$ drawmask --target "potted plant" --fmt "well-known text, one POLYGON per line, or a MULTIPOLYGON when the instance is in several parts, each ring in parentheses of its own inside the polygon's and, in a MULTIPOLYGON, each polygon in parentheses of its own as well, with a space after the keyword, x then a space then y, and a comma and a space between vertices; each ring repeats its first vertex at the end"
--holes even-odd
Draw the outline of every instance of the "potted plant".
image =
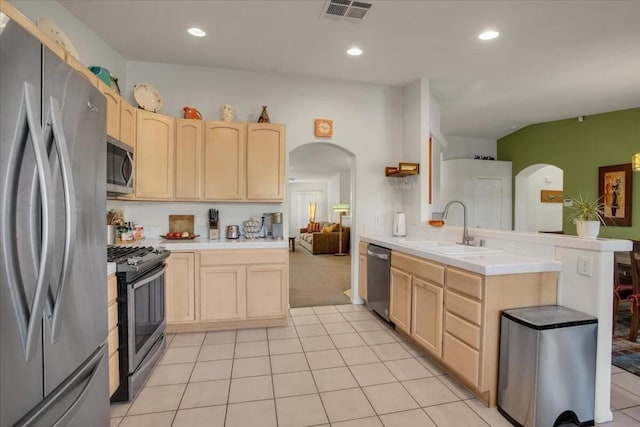
POLYGON ((603 216, 603 205, 599 199, 594 200, 579 196, 579 199, 572 198, 573 206, 569 208, 572 212, 569 217, 576 225, 577 233, 579 237, 593 239, 597 238, 600 228, 600 224, 604 223, 603 216))

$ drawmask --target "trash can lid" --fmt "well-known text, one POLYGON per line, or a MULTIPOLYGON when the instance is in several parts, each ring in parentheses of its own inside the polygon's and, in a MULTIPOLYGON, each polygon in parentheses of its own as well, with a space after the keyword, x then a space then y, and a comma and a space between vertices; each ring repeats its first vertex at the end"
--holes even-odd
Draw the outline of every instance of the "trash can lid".
POLYGON ((545 306, 538 306, 504 310, 502 316, 533 329, 539 330, 561 328, 590 324, 597 324, 597 318, 588 314, 571 309, 563 306, 555 305, 549 305, 545 306))

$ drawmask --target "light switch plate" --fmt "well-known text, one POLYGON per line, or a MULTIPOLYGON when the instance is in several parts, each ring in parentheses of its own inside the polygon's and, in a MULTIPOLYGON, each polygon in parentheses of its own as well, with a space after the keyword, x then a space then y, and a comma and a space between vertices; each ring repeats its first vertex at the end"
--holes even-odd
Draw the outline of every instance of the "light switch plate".
POLYGON ((592 276, 592 264, 593 260, 592 257, 586 256, 580 256, 578 260, 578 274, 583 276, 590 277, 592 276))

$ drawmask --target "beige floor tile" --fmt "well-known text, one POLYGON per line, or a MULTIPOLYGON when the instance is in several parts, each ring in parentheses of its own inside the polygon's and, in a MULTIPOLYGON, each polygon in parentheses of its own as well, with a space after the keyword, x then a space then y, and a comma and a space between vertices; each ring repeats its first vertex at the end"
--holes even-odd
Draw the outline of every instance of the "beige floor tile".
POLYGON ((351 324, 357 332, 364 332, 380 330, 384 329, 382 325, 378 322, 372 319, 364 320, 354 321, 350 322, 351 324))
POLYGON ((310 325, 295 326, 299 337, 303 337, 324 336, 328 334, 324 326, 320 324, 314 324, 310 325))
POLYGON ((434 375, 442 375, 445 373, 439 365, 434 362, 429 358, 424 356, 420 356, 415 359, 420 363, 426 368, 434 375))
POLYGON ((110 418, 110 427, 118 427, 122 420, 122 418, 120 417, 116 418, 110 418))
POLYGON ((302 346, 298 338, 288 338, 290 339, 272 340, 268 341, 269 353, 272 355, 286 354, 295 353, 300 353, 303 351, 302 346))
POLYGON ((339 312, 335 306, 315 306, 317 307, 313 307, 313 310, 316 315, 335 314, 339 313, 339 312))
POLYGON ((177 409, 187 384, 179 384, 177 385, 171 385, 152 387, 146 387, 142 389, 126 415, 135 415, 167 411, 173 411, 177 409))
POLYGON ((458 427, 465 426, 474 427, 487 426, 487 423, 473 411, 463 402, 455 402, 446 404, 433 406, 424 409, 426 412, 438 427, 458 427))
POLYGON ((622 410, 621 411, 621 412, 637 421, 640 421, 640 406, 636 406, 636 407, 629 408, 622 410))
POLYGON ((187 364, 181 364, 159 365, 156 367, 145 385, 146 387, 162 385, 179 384, 186 384, 189 380, 192 371, 195 363, 189 363, 187 364))
POLYGON ((314 352, 307 352, 306 354, 309 365, 312 370, 322 369, 335 367, 346 366, 338 350, 333 349, 331 350, 325 350, 314 352))
POLYGON ((276 399, 276 407, 278 423, 278 427, 294 427, 319 424, 328 422, 322 403, 318 394, 310 394, 312 395, 296 396, 276 399))
POLYGON ((363 346, 367 346, 366 342, 362 339, 360 335, 356 333, 343 333, 345 334, 333 335, 329 335, 337 348, 345 348, 363 346))
POLYGON ((282 327, 272 327, 267 329, 268 340, 275 340, 291 338, 297 338, 298 336, 296 329, 292 326, 286 326, 282 327))
POLYGON ((225 344, 206 345, 202 347, 200 353, 198 357, 198 361, 208 361, 217 360, 232 359, 234 355, 234 349, 235 345, 232 343, 225 344))
POLYGON ((385 330, 378 330, 372 331, 360 332, 360 335, 363 339, 368 345, 373 345, 391 343, 397 342, 393 336, 389 332, 385 330))
POLYGON ((269 375, 271 374, 270 360, 268 356, 259 356, 261 357, 243 358, 234 360, 232 372, 232 378, 237 378, 254 376, 269 375))
POLYGON ((215 381, 211 381, 191 383, 187 385, 184 395, 180 404, 180 409, 219 405, 223 405, 227 403, 229 392, 229 380, 219 380, 215 381))
POLYGON ((170 427, 175 415, 175 411, 171 411, 169 412, 163 412, 141 415, 124 417, 118 427, 170 427))
POLYGON ((374 363, 359 365, 354 365, 350 366, 351 371, 361 387, 386 383, 391 383, 397 381, 390 371, 380 362, 374 363))
POLYGON ((201 346, 205 337, 206 333, 204 332, 198 332, 196 333, 182 333, 176 334, 169 347, 171 348, 180 347, 186 347, 201 346))
POLYGON ((346 321, 346 319, 339 313, 335 313, 333 314, 318 314, 317 316, 320 321, 322 324, 341 323, 346 321))
POLYGON ((385 344, 372 345, 371 348, 376 354, 381 361, 385 361, 412 358, 413 356, 408 352, 398 343, 389 343, 385 344))
POLYGON ((357 321, 372 320, 374 319, 373 315, 366 311, 358 311, 354 312, 342 313, 345 318, 345 319, 351 322, 357 321))
POLYGON ((474 396, 471 392, 458 382, 454 379, 447 375, 442 375, 437 378, 448 387, 452 391, 456 394, 457 397, 463 400, 470 399, 474 398, 474 396))
POLYGON ((185 363, 191 363, 195 362, 198 356, 201 347, 181 347, 177 348, 167 348, 158 363, 160 365, 170 364, 185 363))
POLYGON ((335 347, 332 340, 327 336, 318 336, 314 337, 306 337, 300 338, 301 343, 303 348, 305 352, 317 351, 330 349, 334 349, 335 347))
POLYGON ((339 351, 341 355, 345 361, 347 365, 356 365, 372 363, 379 362, 379 360, 373 351, 367 346, 362 346, 358 347, 340 348, 339 351))
POLYGON ((237 331, 236 342, 246 342, 259 341, 263 341, 267 340, 267 335, 266 328, 253 328, 249 329, 241 329, 237 331))
POLYGON ((232 360, 223 360, 219 361, 197 362, 192 373, 190 382, 210 381, 213 380, 227 379, 231 377, 232 360))
POLYGON ((256 376, 258 377, 236 378, 232 379, 229 394, 229 403, 234 403, 266 399, 270 399, 274 398, 272 380, 271 376, 256 376))
POLYGON ((358 384, 348 368, 343 367, 334 368, 317 370, 311 371, 317 385, 318 391, 323 392, 358 387, 358 384))
POLYGON ((321 397, 328 416, 331 423, 353 419, 368 417, 376 415, 361 389, 355 388, 321 393, 321 397))
POLYGON ((383 426, 381 422, 378 417, 366 417, 368 418, 363 418, 352 420, 344 421, 336 423, 331 424, 332 427, 381 427, 383 426))
POLYGON ((640 397, 612 383, 611 390, 611 407, 616 410, 624 409, 636 406, 640 406, 640 397))
POLYGON ((226 405, 214 406, 189 409, 182 409, 177 411, 172 427, 224 427, 226 411, 226 405))
POLYGON ((431 372, 428 370, 414 358, 404 359, 388 361, 384 362, 385 365, 399 381, 404 381, 413 379, 424 378, 433 376, 431 372))
POLYGON ((415 410, 393 413, 391 414, 381 415, 380 418, 385 427, 437 427, 422 409, 415 409, 415 410))
POLYGON ((402 383, 415 400, 423 407, 458 401, 459 399, 454 393, 435 377, 404 381, 402 383))
POLYGON ((124 402, 126 403, 114 403, 110 405, 110 417, 115 418, 115 417, 119 417, 120 418, 125 416, 129 409, 132 403, 128 402, 124 402))
POLYGON ((349 324, 349 322, 344 321, 342 322, 332 323, 328 323, 324 325, 325 329, 330 335, 355 333, 355 329, 349 324))
POLYGON ((613 421, 605 423, 599 423, 595 425, 598 427, 640 427, 640 422, 619 411, 613 411, 613 421))
POLYGON ((273 386, 276 398, 316 393, 317 391, 312 375, 309 371, 303 371, 301 372, 296 372, 273 375, 273 386))
POLYGON ((175 334, 166 334, 166 338, 165 336, 166 341, 166 345, 168 346, 170 345, 172 341, 175 336, 175 334))
POLYGON ((489 408, 487 407, 477 399, 470 399, 465 401, 465 405, 466 404, 486 422, 492 427, 510 427, 512 426, 510 422, 500 414, 496 408, 489 408))
POLYGON ((640 395, 640 377, 625 371, 621 373, 615 374, 611 376, 611 383, 617 385, 633 393, 633 394, 640 395))
POLYGON ((315 312, 313 308, 314 307, 300 307, 296 308, 291 308, 290 311, 291 316, 315 315, 315 312))
POLYGON ((293 353, 295 354, 276 355, 270 357, 271 361, 271 368, 273 374, 302 371, 308 371, 309 367, 304 353, 293 353))
POLYGON ((611 374, 614 374, 624 372, 624 370, 614 365, 611 365, 611 374))
POLYGON ((413 357, 417 357, 421 356, 425 353, 424 352, 418 349, 409 343, 405 342, 402 342, 401 344, 405 350, 409 352, 413 357))
POLYGON ((319 324, 320 322, 317 316, 314 314, 315 315, 293 316, 292 317, 293 321, 296 326, 306 325, 319 324))
POLYGON ((236 335, 236 330, 231 330, 227 331, 213 331, 207 332, 203 345, 207 345, 216 344, 235 343, 236 335))
POLYGON ((229 404, 227 410, 227 415, 225 427, 277 427, 274 399, 259 401, 233 404, 229 404))
POLYGON ((235 358, 253 357, 260 356, 265 356, 269 355, 268 342, 266 341, 254 341, 252 342, 242 342, 236 343, 235 352, 235 358))
POLYGON ((383 384, 365 387, 363 389, 369 401, 378 415, 414 409, 419 409, 418 405, 408 392, 404 388, 400 383, 392 383, 388 384, 383 384))
POLYGON ((342 313, 355 312, 362 311, 365 307, 361 304, 345 304, 343 305, 339 305, 335 306, 338 311, 342 313))

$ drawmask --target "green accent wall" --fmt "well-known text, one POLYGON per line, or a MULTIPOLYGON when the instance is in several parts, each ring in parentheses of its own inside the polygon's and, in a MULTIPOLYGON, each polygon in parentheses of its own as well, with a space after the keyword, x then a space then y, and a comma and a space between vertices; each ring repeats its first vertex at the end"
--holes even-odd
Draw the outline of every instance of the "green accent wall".
MULTIPOLYGON (((515 176, 526 167, 539 163, 551 164, 564 170, 564 198, 583 196, 596 198, 598 191, 598 167, 630 163, 632 154, 640 151, 640 108, 630 109, 588 116, 584 116, 582 124, 575 118, 531 125, 523 128, 497 141, 497 160, 511 161, 515 186, 515 176)), ((631 239, 640 239, 640 172, 633 172, 632 227, 601 226, 600 237, 631 239)), ((566 234, 576 234, 575 225, 566 220, 567 212, 565 207, 563 229, 566 234)))

